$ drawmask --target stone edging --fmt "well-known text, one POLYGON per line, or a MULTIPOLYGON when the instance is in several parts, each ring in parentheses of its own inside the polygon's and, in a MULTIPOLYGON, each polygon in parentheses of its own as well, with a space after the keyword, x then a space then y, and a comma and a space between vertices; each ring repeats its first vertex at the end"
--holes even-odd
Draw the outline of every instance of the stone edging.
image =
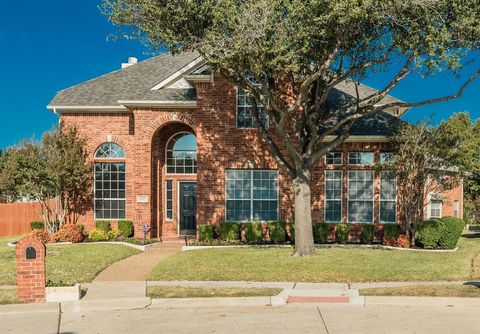
MULTIPOLYGON (((159 243, 159 242, 149 244, 145 245, 137 245, 126 242, 118 241, 99 241, 97 242, 84 242, 76 243, 77 245, 98 244, 118 244, 133 248, 141 251, 145 251, 150 247, 159 243)), ((57 245, 64 245, 73 244, 70 242, 62 242, 58 243, 49 243, 48 245, 56 246, 57 245)), ((7 246, 15 248, 16 246, 16 241, 14 242, 7 243, 7 246)))
MULTIPOLYGON (((421 252, 442 253, 456 252, 459 248, 457 247, 453 249, 428 249, 406 248, 402 248, 390 246, 378 245, 351 244, 350 244, 315 244, 316 249, 317 248, 364 248, 377 249, 392 250, 421 252)), ((284 248, 293 247, 290 245, 226 245, 222 246, 183 246, 181 251, 186 251, 206 249, 227 248, 253 248, 257 247, 264 248, 284 248)))

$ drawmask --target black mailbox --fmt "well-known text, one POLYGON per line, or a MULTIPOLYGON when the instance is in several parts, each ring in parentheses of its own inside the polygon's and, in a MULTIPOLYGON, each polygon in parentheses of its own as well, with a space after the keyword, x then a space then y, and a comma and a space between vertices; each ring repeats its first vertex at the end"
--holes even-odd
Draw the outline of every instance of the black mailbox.
POLYGON ((36 252, 35 248, 30 246, 26 250, 26 259, 36 259, 36 252))

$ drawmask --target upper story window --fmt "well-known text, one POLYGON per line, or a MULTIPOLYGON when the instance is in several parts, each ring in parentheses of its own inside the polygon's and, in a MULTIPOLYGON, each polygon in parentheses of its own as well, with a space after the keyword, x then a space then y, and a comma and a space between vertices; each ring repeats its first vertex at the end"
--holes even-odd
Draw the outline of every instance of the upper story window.
MULTIPOLYGON (((253 103, 254 98, 247 93, 242 87, 238 86, 237 89, 237 117, 236 121, 237 125, 237 128, 242 129, 256 128, 256 124, 252 113, 253 103)), ((268 116, 263 105, 260 101, 256 100, 257 107, 260 115, 260 119, 265 128, 268 128, 269 122, 268 116)), ((249 80, 256 86, 261 86, 251 78, 249 80)))
POLYGON ((340 152, 330 152, 325 155, 325 163, 328 165, 342 165, 343 163, 343 154, 340 152))
POLYGON ((180 174, 195 174, 197 171, 197 143, 196 136, 190 133, 178 133, 171 138, 168 143, 166 155, 167 159, 167 173, 180 174))
POLYGON ((123 150, 119 145, 112 143, 106 143, 99 146, 95 152, 95 159, 99 159, 101 162, 94 162, 94 219, 111 219, 113 220, 126 218, 126 177, 125 162, 116 161, 112 162, 104 161, 107 159, 124 159, 125 155, 123 150))
POLYGON ((381 152, 380 155, 380 163, 384 164, 387 163, 391 163, 393 161, 394 155, 392 152, 381 152))
POLYGON ((372 152, 350 152, 348 156, 348 164, 351 165, 372 165, 374 161, 374 153, 372 152))
POLYGON ((118 144, 112 143, 105 143, 101 145, 100 145, 95 152, 94 158, 99 159, 110 158, 113 159, 121 159, 125 158, 125 154, 122 148, 118 144))

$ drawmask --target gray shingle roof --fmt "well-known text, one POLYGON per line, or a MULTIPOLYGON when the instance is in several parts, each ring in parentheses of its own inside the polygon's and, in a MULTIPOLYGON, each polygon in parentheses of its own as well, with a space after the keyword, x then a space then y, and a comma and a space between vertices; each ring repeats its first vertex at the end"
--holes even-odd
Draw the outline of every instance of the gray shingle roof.
POLYGON ((50 104, 56 106, 119 106, 118 100, 168 100, 177 99, 182 100, 195 99, 195 91, 188 89, 163 89, 155 91, 151 91, 152 86, 153 87, 199 57, 198 53, 188 52, 173 56, 168 53, 160 55, 119 70, 107 74, 58 92, 50 104))

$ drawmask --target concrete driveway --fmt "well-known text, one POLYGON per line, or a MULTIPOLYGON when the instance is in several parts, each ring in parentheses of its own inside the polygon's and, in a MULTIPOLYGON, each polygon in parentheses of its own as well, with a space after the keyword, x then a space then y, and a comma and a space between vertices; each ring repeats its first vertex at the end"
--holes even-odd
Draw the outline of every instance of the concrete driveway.
POLYGON ((248 306, 170 307, 160 304, 153 304, 147 308, 135 310, 73 311, 62 312, 60 319, 57 312, 13 314, 0 314, 0 333, 156 333, 226 333, 230 334, 241 333, 302 333, 330 334, 343 333, 436 333, 480 333, 480 325, 479 308, 450 306, 443 304, 437 306, 400 303, 389 305, 334 305, 290 304, 280 307, 256 306, 248 306))

